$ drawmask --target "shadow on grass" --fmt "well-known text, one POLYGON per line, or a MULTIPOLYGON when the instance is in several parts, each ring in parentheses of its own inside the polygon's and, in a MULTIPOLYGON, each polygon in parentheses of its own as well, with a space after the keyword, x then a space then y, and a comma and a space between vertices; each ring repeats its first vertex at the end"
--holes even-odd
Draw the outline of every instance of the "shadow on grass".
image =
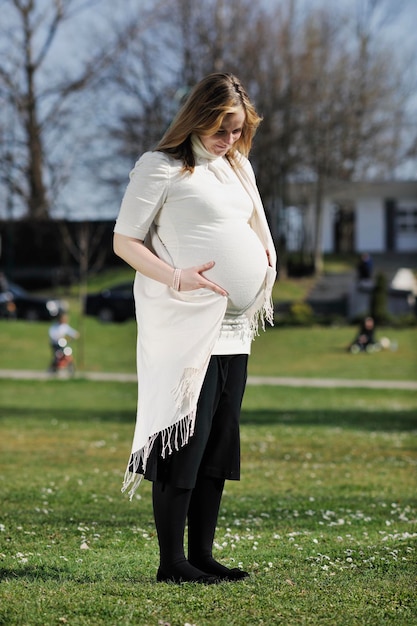
POLYGON ((66 570, 60 568, 49 566, 37 565, 39 566, 27 566, 19 568, 0 568, 0 580, 2 581, 20 579, 24 579, 32 581, 43 580, 61 580, 67 578, 68 574, 66 570))
MULTIPOLYGON (((340 408, 342 409, 282 410, 242 410, 241 425, 277 426, 281 425, 298 427, 311 426, 335 427, 369 431, 396 432, 417 430, 417 416, 415 410, 382 410, 368 411, 340 408)), ((2 407, 2 414, 0 418, 0 426, 4 418, 16 420, 31 418, 33 425, 42 426, 42 421, 49 428, 51 420, 60 423, 77 424, 82 423, 89 427, 102 423, 109 423, 134 425, 135 417, 131 410, 117 410, 87 409, 33 409, 10 407, 2 407)))
POLYGON ((131 577, 105 576, 104 574, 72 573, 67 569, 44 565, 38 565, 36 566, 30 566, 11 568, 0 568, 0 581, 24 580, 32 582, 43 581, 63 581, 67 582, 71 581, 76 583, 87 584, 96 583, 101 581, 110 579, 115 580, 127 580, 131 583, 136 583, 153 582, 153 578, 144 576, 131 577))
POLYGON ((280 425, 301 427, 308 426, 338 427, 348 429, 371 431, 392 432, 411 431, 417 429, 417 417, 414 410, 399 410, 367 411, 343 409, 307 410, 289 410, 284 411, 264 410, 242 412, 241 423, 255 425, 280 425))
POLYGON ((0 426, 4 418, 21 419, 26 420, 30 418, 33 422, 37 421, 39 426, 41 421, 45 421, 48 427, 51 420, 55 422, 84 423, 91 426, 97 423, 107 422, 133 424, 134 426, 135 420, 135 413, 131 410, 114 410, 92 409, 66 409, 49 408, 45 409, 37 408, 26 408, 1 406, 0 426))

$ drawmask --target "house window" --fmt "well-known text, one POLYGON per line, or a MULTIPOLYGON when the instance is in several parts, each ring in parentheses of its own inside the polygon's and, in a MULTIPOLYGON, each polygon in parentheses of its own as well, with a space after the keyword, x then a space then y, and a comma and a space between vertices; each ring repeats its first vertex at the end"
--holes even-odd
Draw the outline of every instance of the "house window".
POLYGON ((397 226, 398 232, 409 233, 417 233, 417 207, 404 207, 398 206, 397 210, 396 215, 397 226))

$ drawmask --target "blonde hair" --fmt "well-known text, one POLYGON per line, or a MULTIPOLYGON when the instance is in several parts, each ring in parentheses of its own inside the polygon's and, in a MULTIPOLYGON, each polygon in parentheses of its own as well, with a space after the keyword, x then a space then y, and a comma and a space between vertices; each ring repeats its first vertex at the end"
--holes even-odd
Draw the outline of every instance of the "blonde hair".
POLYGON ((241 136, 229 151, 226 156, 232 165, 238 164, 238 152, 248 157, 252 144, 253 138, 261 120, 240 81, 233 74, 225 73, 213 73, 201 80, 193 89, 166 132, 155 149, 167 153, 178 159, 182 160, 185 170, 193 172, 195 165, 195 159, 191 145, 191 135, 194 133, 198 135, 213 135, 219 130, 226 115, 235 112, 239 107, 243 108, 245 115, 241 136))

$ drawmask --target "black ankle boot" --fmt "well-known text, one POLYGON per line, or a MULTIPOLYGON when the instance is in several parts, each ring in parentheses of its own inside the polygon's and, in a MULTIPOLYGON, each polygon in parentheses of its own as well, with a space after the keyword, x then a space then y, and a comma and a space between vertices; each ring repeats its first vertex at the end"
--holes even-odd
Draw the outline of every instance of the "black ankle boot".
POLYGON ((202 570, 208 574, 217 577, 221 580, 228 581, 234 581, 241 580, 249 576, 249 573, 238 568, 231 569, 218 562, 212 557, 207 557, 197 560, 195 560, 189 557, 189 562, 195 567, 202 570))
POLYGON ((186 561, 185 561, 165 569, 160 566, 157 573, 157 582, 167 582, 179 584, 190 582, 190 583, 207 584, 205 585, 216 584, 220 582, 220 578, 206 573, 194 567, 186 561))

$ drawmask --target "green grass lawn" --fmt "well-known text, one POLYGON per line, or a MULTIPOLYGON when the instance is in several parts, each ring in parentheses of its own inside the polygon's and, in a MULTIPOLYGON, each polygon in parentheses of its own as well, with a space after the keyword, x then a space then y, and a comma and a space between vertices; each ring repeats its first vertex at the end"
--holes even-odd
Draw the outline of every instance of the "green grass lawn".
MULTIPOLYGON (((132 503, 119 490, 130 449, 136 405, 136 383, 101 383, 75 379, 42 381, 0 380, 0 626, 47 626, 64 623, 73 626, 255 626, 264 624, 349 626, 353 624, 409 626, 417 623, 416 579, 417 571, 417 396, 414 391, 359 389, 330 389, 248 386, 244 399, 242 419, 242 481, 227 483, 216 539, 216 556, 231 567, 240 564, 251 573, 249 580, 204 588, 194 585, 177 586, 154 583, 158 560, 149 484, 144 481, 132 503)), ((255 339, 250 362, 250 375, 397 380, 416 380, 416 329, 380 330, 399 344, 398 351, 354 356, 345 351, 356 328, 291 328, 278 325, 255 339)), ((88 371, 135 372, 136 323, 104 325, 88 317, 82 326, 83 340, 74 345, 78 367, 88 371)), ((46 323, 0 322, 0 368, 46 370, 50 358, 46 323)), ((82 325, 75 305, 70 319, 75 327, 82 325)))
MULTIPOLYGON (((265 333, 261 331, 254 343, 250 364, 250 373, 254 375, 376 379, 415 380, 417 369, 417 328, 377 328, 377 338, 386 337, 398 343, 399 348, 396 352, 386 351, 371 355, 351 355, 345 350, 358 330, 354 326, 327 327, 318 326, 305 328, 280 325, 279 314, 276 326, 265 333)), ((70 323, 82 332, 82 338, 73 345, 78 371, 118 372, 135 373, 136 325, 134 321, 121 324, 110 324, 104 325, 94 318, 81 318, 79 309, 78 288, 75 284, 71 289, 63 288, 55 294, 68 299, 70 307, 70 323)), ((50 353, 47 336, 48 324, 0 320, 0 368, 47 370, 50 358, 50 353)), ((314 284, 314 278, 289 279, 284 276, 275 286, 274 293, 275 300, 302 300, 314 284)), ((91 293, 104 287, 133 279, 134 274, 131 268, 120 266, 90 277, 88 286, 91 293)), ((334 271, 345 271, 354 267, 354 258, 327 256, 325 260, 325 267, 334 271)))
MULTIPOLYGON (((385 351, 370 355, 366 354, 354 355, 347 352, 346 348, 353 338, 357 328, 351 326, 302 328, 282 326, 277 326, 259 334, 254 341, 249 368, 252 375, 318 377, 333 378, 399 380, 416 380, 417 364, 417 328, 405 329, 381 329, 378 333, 379 337, 386 335, 400 346, 396 352, 385 351)), ((121 324, 102 324, 93 318, 87 318, 84 322, 82 339, 73 344, 78 369, 87 371, 135 373, 136 325, 133 321, 121 324)), ((47 335, 48 324, 0 320, 0 368, 47 370, 50 358, 50 352, 47 335)), ((76 314, 70 320, 75 327, 79 327, 77 318, 76 314)))
POLYGON ((357 329, 351 326, 298 328, 294 327, 282 327, 278 326, 268 329, 265 333, 261 332, 254 342, 250 362, 250 372, 255 375, 361 379, 402 380, 417 380, 417 328, 405 329, 378 329, 376 338, 387 337, 398 344, 398 349, 394 351, 386 350, 373 354, 362 353, 354 356, 347 351, 347 347, 353 339, 357 329))
POLYGON ((155 583, 158 554, 152 516, 149 484, 144 481, 132 503, 119 490, 130 447, 136 400, 135 383, 99 383, 82 380, 24 381, 1 381, 0 386, 0 570, 0 624, 38 626, 69 624, 73 626, 119 625, 140 626, 252 626, 264 624, 349 626, 354 624, 406 626, 417 623, 416 579, 417 533, 416 465, 417 398, 414 391, 247 387, 242 416, 242 481, 227 483, 215 542, 216 556, 226 564, 241 565, 251 573, 248 580, 205 588, 190 584, 179 586, 155 583))

